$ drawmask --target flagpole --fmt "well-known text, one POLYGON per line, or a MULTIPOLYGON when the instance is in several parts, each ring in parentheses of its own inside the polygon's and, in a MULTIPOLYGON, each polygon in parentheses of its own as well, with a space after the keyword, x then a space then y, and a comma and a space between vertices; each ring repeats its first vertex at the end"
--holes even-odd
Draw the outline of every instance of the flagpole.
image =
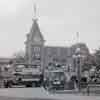
POLYGON ((76 35, 77 41, 75 42, 79 43, 79 32, 77 32, 76 35))

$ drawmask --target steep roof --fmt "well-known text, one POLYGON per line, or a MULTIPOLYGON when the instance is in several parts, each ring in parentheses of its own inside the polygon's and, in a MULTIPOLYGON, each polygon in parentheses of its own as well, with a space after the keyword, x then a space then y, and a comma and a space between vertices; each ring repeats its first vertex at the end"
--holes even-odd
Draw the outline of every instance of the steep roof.
POLYGON ((37 40, 41 41, 45 40, 43 38, 42 32, 41 34, 40 29, 36 19, 33 19, 33 23, 30 31, 30 36, 31 40, 37 39, 37 40))

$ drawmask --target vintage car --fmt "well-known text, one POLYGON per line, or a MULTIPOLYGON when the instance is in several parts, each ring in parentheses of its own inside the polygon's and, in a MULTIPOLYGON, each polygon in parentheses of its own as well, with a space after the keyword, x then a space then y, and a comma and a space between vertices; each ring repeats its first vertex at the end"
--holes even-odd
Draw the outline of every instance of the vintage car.
POLYGON ((46 89, 51 90, 60 90, 64 89, 66 81, 66 77, 64 71, 60 70, 50 70, 52 71, 48 71, 48 78, 47 76, 44 82, 44 85, 46 89))

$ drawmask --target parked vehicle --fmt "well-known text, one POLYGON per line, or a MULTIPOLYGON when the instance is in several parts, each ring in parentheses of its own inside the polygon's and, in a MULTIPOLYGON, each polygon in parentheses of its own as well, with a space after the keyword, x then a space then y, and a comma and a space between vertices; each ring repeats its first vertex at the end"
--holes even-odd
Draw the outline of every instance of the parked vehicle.
POLYGON ((55 90, 64 89, 64 88, 66 81, 66 77, 64 71, 60 70, 51 70, 53 71, 48 71, 48 78, 47 76, 44 84, 46 85, 44 85, 46 89, 51 90, 55 90))

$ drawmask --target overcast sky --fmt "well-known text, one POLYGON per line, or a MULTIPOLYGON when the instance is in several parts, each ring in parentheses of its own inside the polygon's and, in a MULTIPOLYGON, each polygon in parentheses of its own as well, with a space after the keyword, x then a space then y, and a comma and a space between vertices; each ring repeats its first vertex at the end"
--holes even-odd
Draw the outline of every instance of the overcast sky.
MULTIPOLYGON (((92 51, 100 46, 100 1, 98 0, 35 0, 35 1, 37 5, 37 15, 39 19, 38 21, 40 28, 41 31, 45 39, 46 41, 47 39, 46 45, 52 45, 69 46, 77 42, 76 33, 77 32, 81 33, 80 34, 80 42, 83 42, 87 44, 87 45, 90 49, 92 51)), ((26 39, 26 35, 30 30, 32 23, 32 19, 34 15, 33 4, 34 6, 34 0, 0 0, 0 56, 8 57, 12 55, 12 54, 21 50, 24 50, 25 46, 24 43, 26 39)))

